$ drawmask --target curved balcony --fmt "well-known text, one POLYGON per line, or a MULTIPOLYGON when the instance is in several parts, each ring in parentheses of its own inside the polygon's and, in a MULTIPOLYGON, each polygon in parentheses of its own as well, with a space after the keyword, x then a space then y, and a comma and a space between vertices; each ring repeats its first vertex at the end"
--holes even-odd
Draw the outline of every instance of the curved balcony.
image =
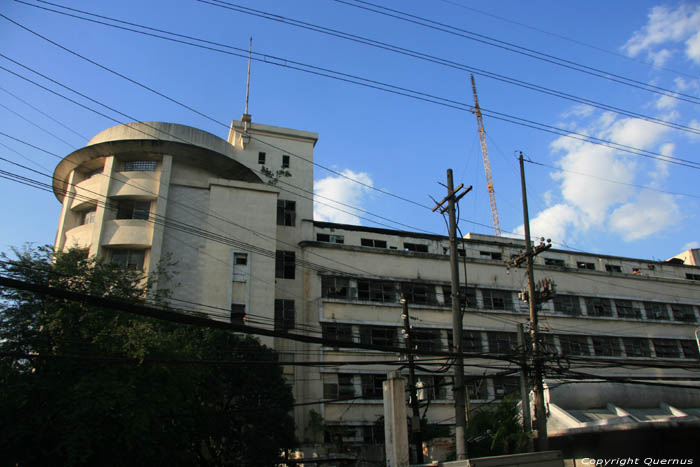
POLYGON ((119 172, 115 173, 109 190, 109 197, 121 197, 125 196, 146 198, 155 198, 158 192, 160 176, 159 172, 149 172, 133 171, 131 172, 119 172))
POLYGON ((108 178, 102 175, 95 175, 75 185, 76 195, 72 202, 71 209, 76 211, 84 209, 88 205, 95 205, 97 199, 104 199, 101 194, 105 191, 104 187, 108 180, 108 178))
POLYGON ((95 226, 94 222, 89 224, 80 225, 65 232, 66 239, 65 240, 65 248, 89 249, 92 243, 93 230, 95 226))
POLYGON ((118 246, 141 247, 149 247, 152 243, 154 224, 145 220, 123 219, 113 220, 104 222, 101 242, 102 246, 118 246))

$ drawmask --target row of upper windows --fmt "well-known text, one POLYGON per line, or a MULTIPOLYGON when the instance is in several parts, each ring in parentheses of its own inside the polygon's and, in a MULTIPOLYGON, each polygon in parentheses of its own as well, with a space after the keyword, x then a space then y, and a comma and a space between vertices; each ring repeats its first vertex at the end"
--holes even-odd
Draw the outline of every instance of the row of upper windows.
MULTIPOLYGON (((451 306, 451 286, 424 283, 406 282, 397 282, 378 279, 368 279, 333 276, 322 276, 322 298, 364 301, 398 304, 402 294, 410 305, 451 306)), ((670 320, 682 322, 697 322, 695 306, 690 304, 668 303, 647 301, 643 302, 599 297, 585 297, 556 294, 552 300, 543 304, 543 310, 573 316, 584 316, 595 317, 611 317, 656 320, 670 320)), ((470 308, 522 312, 526 311, 525 305, 517 306, 514 297, 516 291, 486 288, 460 287, 460 303, 470 308)))
MULTIPOLYGON (((152 201, 148 200, 144 200, 127 198, 122 198, 111 202, 109 209, 115 213, 115 219, 126 219, 149 220, 151 216, 152 201)), ((83 225, 94 223, 96 216, 96 207, 92 207, 79 212, 80 216, 80 224, 83 225)))
MULTIPOLYGON (((134 160, 130 161, 121 161, 117 162, 117 170, 121 172, 132 172, 136 171, 145 172, 152 172, 156 171, 158 162, 154 160, 134 160)), ((84 173, 86 179, 103 173, 104 167, 100 167, 84 173)))
MULTIPOLYGON (((560 334, 542 334, 544 351, 565 356, 642 357, 699 359, 698 344, 692 339, 678 339, 607 336, 591 336, 560 334)), ((344 323, 322 323, 322 332, 325 339, 390 347, 405 346, 400 337, 405 335, 403 328, 387 326, 355 325, 344 323)), ((469 353, 515 354, 524 350, 517 342, 516 332, 463 330, 462 339, 462 351, 469 353)), ((426 352, 436 352, 447 351, 453 347, 452 330, 422 328, 412 328, 410 332, 415 349, 426 352)))
MULTIPOLYGON (((390 246, 386 240, 373 238, 360 238, 360 246, 374 248, 398 250, 398 246, 390 246)), ((622 265, 612 264, 604 264, 603 266, 606 272, 615 273, 630 273, 636 275, 642 275, 641 268, 632 267, 629 271, 623 269, 622 265)), ((430 253, 429 245, 424 243, 403 242, 403 251, 410 252, 430 253)), ((497 261, 504 261, 503 253, 499 251, 479 250, 478 257, 481 259, 485 259, 497 261)), ((316 240, 321 242, 340 243, 344 243, 344 239, 343 235, 331 235, 323 233, 318 233, 316 240), (340 238, 342 241, 333 241, 333 238, 340 238)), ((551 257, 542 257, 542 263, 547 266, 570 267, 564 259, 551 257)), ((583 270, 597 270, 596 263, 584 261, 576 261, 576 269, 583 270)), ((685 273, 685 278, 691 280, 700 280, 700 274, 690 273, 685 273)), ((653 264, 647 264, 647 270, 654 271, 657 267, 653 264)), ((458 249, 458 255, 462 257, 467 255, 464 249, 458 249)), ((449 248, 442 246, 442 254, 449 255, 449 248)), ((510 255, 511 259, 518 257, 520 255, 515 253, 510 255)), ((432 251, 432 253, 438 254, 438 252, 432 251)))

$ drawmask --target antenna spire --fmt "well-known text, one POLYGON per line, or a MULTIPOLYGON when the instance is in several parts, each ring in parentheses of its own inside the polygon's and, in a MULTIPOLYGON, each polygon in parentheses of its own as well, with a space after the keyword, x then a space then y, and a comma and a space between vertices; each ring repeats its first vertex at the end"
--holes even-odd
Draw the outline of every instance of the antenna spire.
POLYGON ((246 95, 245 104, 245 108, 244 113, 242 119, 244 123, 244 131, 247 132, 249 123, 251 122, 251 117, 249 113, 249 99, 250 81, 252 54, 252 44, 253 40, 252 36, 250 37, 249 48, 248 67, 247 74, 246 95))

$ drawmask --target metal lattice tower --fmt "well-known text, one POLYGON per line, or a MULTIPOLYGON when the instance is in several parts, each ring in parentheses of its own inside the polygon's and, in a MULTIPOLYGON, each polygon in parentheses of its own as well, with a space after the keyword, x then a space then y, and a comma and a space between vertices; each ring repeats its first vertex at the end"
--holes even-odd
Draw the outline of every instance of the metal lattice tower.
POLYGON ((497 209, 490 164, 483 122, 482 115, 478 101, 474 77, 475 76, 471 75, 471 80, 475 104, 473 112, 476 115, 481 146, 484 167, 487 183, 489 198, 495 234, 497 236, 501 236, 500 224, 497 209))

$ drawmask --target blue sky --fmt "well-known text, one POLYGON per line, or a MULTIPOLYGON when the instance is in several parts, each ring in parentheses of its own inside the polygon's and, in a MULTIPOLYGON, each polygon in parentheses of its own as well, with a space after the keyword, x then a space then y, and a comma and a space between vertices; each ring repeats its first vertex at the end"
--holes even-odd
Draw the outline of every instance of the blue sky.
MULTIPOLYGON (((245 49, 253 35, 253 49, 263 61, 253 62, 250 107, 254 122, 319 132, 315 161, 372 186, 426 206, 443 197, 446 168, 453 168, 456 182, 475 187, 461 202, 461 231, 493 234, 490 210, 475 117, 464 107, 457 109, 274 65, 297 62, 364 78, 468 105, 474 103, 467 69, 477 68, 476 83, 484 117, 501 229, 516 235, 523 231, 517 152, 538 164, 526 164, 532 234, 550 237, 557 246, 629 257, 666 259, 689 247, 699 247, 698 190, 700 135, 700 8, 699 3, 634 1, 612 2, 471 2, 467 0, 404 1, 374 0, 377 5, 413 15, 412 20, 440 23, 440 31, 350 5, 378 8, 356 0, 232 1, 218 6, 199 1, 97 2, 75 0, 69 7, 111 18, 245 49), (233 10, 233 4, 336 30, 432 57, 425 60, 233 10), (519 119, 648 151, 644 157, 507 122, 496 116, 519 119), (624 115, 483 76, 486 72, 619 109, 624 115), (571 69, 585 65, 590 74, 571 69), (618 82, 634 79, 634 87, 618 82), (563 58, 567 66, 550 63, 563 58)), ((50 4, 27 0, 27 4, 7 1, 0 8, 2 14, 57 43, 190 106, 212 119, 204 118, 101 69, 0 18, 0 53, 124 114, 113 113, 0 56, 0 119, 3 133, 62 156, 84 145, 91 136, 108 127, 131 120, 176 122, 204 129, 225 138, 228 130, 218 123, 240 118, 244 105, 247 62, 244 57, 216 52, 88 22, 34 7, 66 11, 50 4), (111 120, 62 99, 5 70, 16 73, 116 119, 111 120)), ((0 177, 0 194, 10 215, 0 230, 0 251, 27 242, 41 244, 54 242, 60 206, 52 194, 0 177)), ((380 226, 445 234, 444 221, 430 210, 363 187, 315 167, 318 194, 382 215, 380 226)), ((59 158, 0 134, 0 156, 43 172, 52 172, 59 158)), ((353 215, 318 205, 316 219, 373 225, 368 214, 353 215)), ((0 169, 47 182, 46 178, 0 160, 0 169)))

